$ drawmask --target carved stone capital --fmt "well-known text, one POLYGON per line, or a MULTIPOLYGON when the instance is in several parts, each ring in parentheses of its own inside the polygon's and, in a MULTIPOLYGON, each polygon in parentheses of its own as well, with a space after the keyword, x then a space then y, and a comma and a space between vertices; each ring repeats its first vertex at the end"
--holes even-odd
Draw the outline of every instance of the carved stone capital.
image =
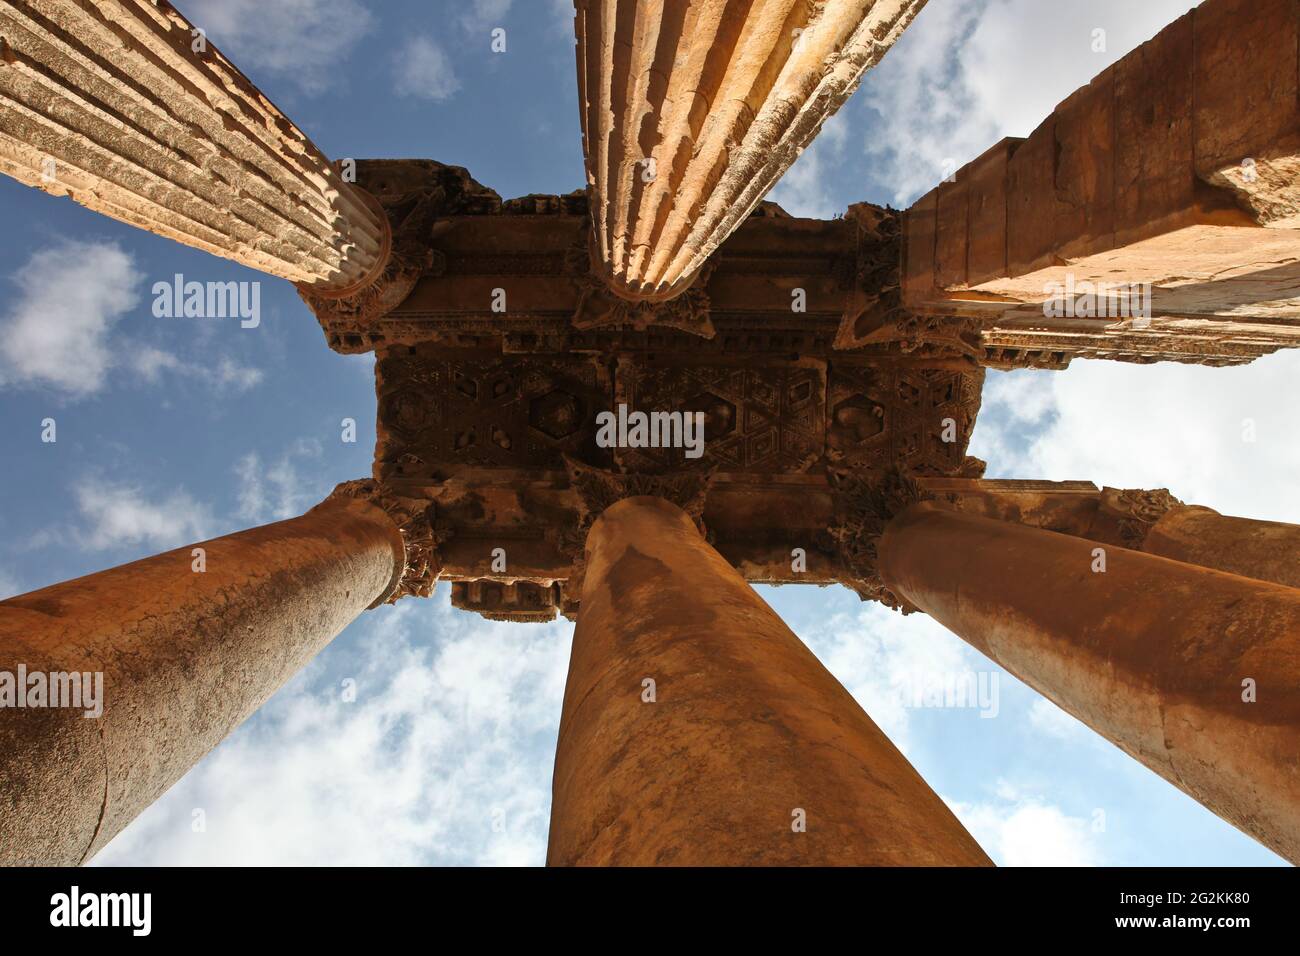
POLYGON ((845 218, 857 224, 857 248, 855 265, 848 279, 849 292, 833 345, 833 350, 846 351, 874 345, 893 345, 903 353, 946 358, 960 355, 976 363, 984 358, 979 319, 914 314, 903 305, 901 283, 902 231, 898 211, 860 202, 850 206, 845 218))
POLYGON ((702 517, 709 489, 715 474, 711 471, 676 472, 659 475, 614 472, 586 465, 566 455, 565 463, 571 485, 578 494, 582 508, 579 530, 583 539, 592 522, 605 510, 619 500, 642 495, 661 497, 683 509, 704 532, 702 517))
POLYGON ((371 160, 357 162, 357 195, 370 205, 387 226, 380 258, 381 267, 355 284, 343 289, 322 291, 299 285, 299 294, 319 320, 332 348, 342 352, 367 352, 373 345, 360 339, 355 330, 372 326, 407 298, 423 275, 439 275, 446 269, 446 258, 434 245, 435 226, 442 217, 485 210, 500 211, 502 204, 496 193, 473 180, 465 169, 424 160, 371 160))
POLYGON ((387 592, 374 602, 373 607, 386 603, 392 604, 404 596, 429 597, 433 591, 441 565, 437 551, 438 547, 449 535, 435 528, 433 504, 427 501, 400 496, 373 480, 363 479, 344 482, 337 486, 329 497, 348 497, 362 499, 382 509, 393 521, 401 537, 404 548, 404 562, 387 592))
POLYGON ((568 256, 567 266, 578 292, 578 301, 572 320, 573 327, 583 331, 603 327, 620 327, 644 331, 651 326, 672 328, 707 339, 713 339, 717 332, 710 318, 710 300, 705 288, 714 267, 712 263, 705 264, 686 289, 673 297, 661 300, 629 300, 617 294, 594 269, 588 242, 584 239, 568 256))
POLYGON ((845 218, 857 223, 857 251, 849 281, 849 294, 833 346, 837 350, 851 350, 883 339, 888 330, 909 314, 902 304, 901 277, 901 228, 898 212, 889 208, 860 203, 850 206, 845 218))
POLYGON ((1171 508, 1185 504, 1166 489, 1145 490, 1137 489, 1118 489, 1106 487, 1101 492, 1097 525, 1104 530, 1114 528, 1120 542, 1124 547, 1134 550, 1141 550, 1146 537, 1152 526, 1164 516, 1171 508))
POLYGON ((580 503, 579 517, 575 527, 556 533, 556 545, 572 557, 572 574, 564 590, 566 599, 561 612, 571 619, 576 615, 585 575, 585 540, 595 519, 610 506, 626 498, 646 495, 664 498, 682 509, 693 521, 707 540, 709 535, 703 521, 703 513, 708 493, 714 478, 714 471, 678 472, 661 475, 613 472, 584 464, 566 455, 565 463, 571 485, 577 493, 580 503))
POLYGON ((890 520, 911 505, 935 497, 922 489, 910 475, 894 466, 881 473, 868 475, 829 470, 828 478, 836 497, 836 523, 827 529, 836 546, 848 577, 845 583, 864 600, 874 600, 908 615, 918 609, 886 587, 878 572, 878 542, 890 520))

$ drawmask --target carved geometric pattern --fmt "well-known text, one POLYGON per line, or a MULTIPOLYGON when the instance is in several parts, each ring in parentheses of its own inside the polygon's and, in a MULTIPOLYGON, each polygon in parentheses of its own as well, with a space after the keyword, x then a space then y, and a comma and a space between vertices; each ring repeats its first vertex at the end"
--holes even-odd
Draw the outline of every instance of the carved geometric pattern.
POLYGON ((966 450, 980 405, 984 370, 957 371, 946 369, 848 365, 832 361, 829 374, 828 415, 826 442, 828 460, 849 471, 877 471, 892 464, 918 475, 956 475, 965 467, 966 450))
POLYGON ((670 469, 717 470, 722 472, 803 473, 822 457, 824 445, 825 407, 825 363, 813 359, 745 367, 685 365, 660 367, 627 359, 620 360, 615 377, 615 403, 626 403, 630 411, 705 413, 703 455, 696 459, 687 458, 682 448, 619 448, 614 457, 625 470, 651 472, 670 469))
POLYGON ((445 468, 460 466, 537 468, 562 468, 565 452, 595 463, 609 462, 609 452, 595 447, 595 414, 609 407, 610 391, 603 364, 591 359, 568 357, 540 361, 510 356, 454 357, 431 350, 399 348, 387 352, 378 363, 380 440, 376 455, 382 469, 407 477, 440 475, 445 468))

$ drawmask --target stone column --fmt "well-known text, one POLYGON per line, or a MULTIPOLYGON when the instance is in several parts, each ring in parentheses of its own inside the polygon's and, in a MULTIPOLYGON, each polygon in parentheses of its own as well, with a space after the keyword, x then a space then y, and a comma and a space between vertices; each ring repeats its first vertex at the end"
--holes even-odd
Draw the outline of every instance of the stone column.
POLYGON ((706 543, 686 513, 661 498, 640 496, 617 501, 597 519, 587 539, 585 576, 558 738, 548 858, 550 865, 987 865, 990 861, 938 797, 842 687, 730 565, 706 543))
POLYGON ((1207 507, 1177 504, 1173 506, 1146 531, 1140 549, 1146 552, 1186 563, 1207 567, 1300 589, 1300 525, 1227 516, 1207 507))
POLYGON ((1300 590, 1021 525, 961 514, 926 503, 910 506, 889 523, 878 543, 879 571, 886 585, 954 631, 980 651, 1214 812, 1291 861, 1300 861, 1300 590), (1097 571, 1100 548, 1106 569, 1097 571))
POLYGON ((831 0, 815 4, 800 0, 575 0, 579 97, 588 183, 592 194, 592 256, 594 268, 618 294, 633 300, 664 300, 690 285, 710 254, 741 224, 860 82, 862 75, 886 53, 924 4, 924 0, 831 0))
POLYGON ((1300 588, 1300 525, 1227 516, 1204 506, 1183 504, 1166 489, 1099 489, 1090 482, 920 477, 916 482, 932 500, 946 500, 954 511, 1013 522, 1145 552, 1187 563, 1300 588))
POLYGON ((87 707, 17 708, 13 697, 0 712, 0 864, 75 865, 86 861, 250 715, 364 609, 391 595, 405 567, 403 538, 384 510, 363 500, 336 496, 300 517, 207 541, 0 602, 0 682, 8 675, 102 674, 102 717, 85 717, 87 707))
POLYGON ((314 289, 348 291, 377 277, 388 257, 389 226, 377 204, 344 180, 318 149, 193 25, 167 3, 144 0, 84 0, 80 2, 0 1, 0 172, 55 195, 67 195, 83 205, 124 222, 314 289))

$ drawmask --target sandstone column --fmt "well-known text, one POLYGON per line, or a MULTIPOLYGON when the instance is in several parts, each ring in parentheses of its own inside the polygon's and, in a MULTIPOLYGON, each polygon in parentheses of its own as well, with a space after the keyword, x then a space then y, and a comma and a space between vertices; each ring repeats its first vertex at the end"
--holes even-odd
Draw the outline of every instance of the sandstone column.
POLYGON ((1166 489, 1099 489, 1088 481, 1051 481, 920 477, 917 483, 933 499, 948 499, 953 509, 967 514, 1013 522, 1137 550, 1186 563, 1300 588, 1300 525, 1228 516, 1204 506, 1183 504, 1166 489))
POLYGON ((956 513, 928 503, 910 506, 890 522, 878 543, 880 575, 887 586, 944 624, 983 653, 1232 824, 1293 862, 1300 861, 1300 590, 1021 525, 956 513), (1104 549, 1105 571, 1096 572, 1097 548, 1104 549))
POLYGON ((0 0, 0 172, 135 226, 317 290, 349 290, 377 276, 388 256, 388 225, 376 203, 344 181, 313 143, 201 34, 201 24, 190 24, 167 3, 144 0, 0 0))
POLYGON ((102 716, 94 719, 72 708, 0 708, 0 864, 76 865, 90 858, 266 700, 364 609, 391 594, 404 569, 404 543, 396 525, 381 508, 356 498, 334 497, 300 517, 203 542, 201 572, 192 548, 183 548, 0 602, 0 674, 102 673, 102 716))
POLYGON ((1223 515, 1209 508, 1200 506, 1175 505, 1146 532, 1142 551, 1182 562, 1209 567, 1244 576, 1300 588, 1300 526, 1288 523, 1264 521, 1223 515))
POLYGON ((618 294, 635 301, 671 298, 690 284, 712 251, 745 219, 860 82, 862 75, 886 53, 924 4, 924 0, 758 0, 575 0, 579 97, 588 183, 592 194, 592 264, 618 294))
POLYGON ((771 864, 987 865, 990 861, 949 810, 843 688, 729 564, 706 543, 687 514, 663 499, 643 496, 620 500, 597 518, 586 543, 587 564, 558 740, 548 858, 551 865, 710 865, 771 864), (794 832, 802 818, 807 832, 794 832))

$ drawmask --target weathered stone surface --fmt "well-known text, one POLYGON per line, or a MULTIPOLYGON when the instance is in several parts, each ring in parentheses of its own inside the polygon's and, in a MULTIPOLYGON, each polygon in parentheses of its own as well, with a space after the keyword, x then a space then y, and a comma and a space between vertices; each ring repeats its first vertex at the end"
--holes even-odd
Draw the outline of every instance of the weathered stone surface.
POLYGON ((617 294, 632 300, 665 300, 687 289, 721 241, 740 225, 856 87, 864 73, 888 51, 924 4, 924 0, 836 0, 815 4, 792 0, 756 5, 736 0, 636 0, 615 4, 591 0, 575 0, 579 98, 588 183, 592 198, 591 259, 595 270, 617 294))
POLYGON ((481 580, 457 581, 452 582, 451 601, 453 607, 476 613, 489 620, 517 623, 543 623, 554 620, 562 603, 561 589, 557 583, 546 586, 526 581, 505 582, 481 580))
POLYGON ((1234 365, 1300 342, 1300 195, 1300 116, 1297 112, 1297 36, 1300 8, 1293 0, 1207 0, 1062 102, 1026 140, 1000 142, 904 214, 907 257, 904 304, 914 312, 980 319, 987 361, 992 367, 1061 367, 1073 357, 1234 365), (1152 285, 1151 312, 1138 318, 1055 311, 1067 284, 1081 291, 1101 283, 1152 285))
POLYGON ((970 354, 977 346, 933 329, 888 344, 898 351, 843 355, 829 348, 794 360, 776 352, 701 355, 689 336, 636 349, 494 352, 490 346, 456 349, 427 344, 383 350, 376 367, 379 412, 375 475, 385 497, 432 504, 437 566, 452 580, 526 581, 542 588, 561 581, 570 612, 580 600, 581 542, 590 518, 599 513, 576 475, 600 474, 647 494, 658 483, 706 477, 711 491, 700 499, 713 544, 755 581, 846 582, 865 595, 873 595, 863 561, 847 560, 835 537, 852 511, 832 473, 848 473, 873 482, 897 468, 921 477, 970 474, 965 451, 979 411, 983 376, 970 354), (703 442, 694 458, 683 447, 600 447, 596 416, 622 408, 628 413, 703 414, 703 442), (498 545, 510 556, 505 571, 490 569, 486 556, 498 545), (792 571, 791 553, 802 547, 808 568, 792 571))
POLYGON ((1142 551, 1175 560, 1300 589, 1300 525, 1227 516, 1202 506, 1174 505, 1151 525, 1141 544, 1142 551))
POLYGON ((660 498, 634 497, 617 502, 600 516, 586 541, 588 568, 567 680, 555 765, 548 864, 560 865, 989 865, 988 858, 948 809, 845 690, 720 555, 705 543, 692 519, 660 498), (653 702, 646 701, 647 679, 653 682, 653 702))
POLYGON ((298 292, 317 317, 331 346, 343 351, 355 351, 364 344, 373 345, 360 330, 370 328, 403 302, 423 276, 441 274, 446 268, 446 258, 433 244, 433 233, 448 216, 459 214, 487 214, 504 212, 502 202, 497 194, 476 182, 465 169, 426 160, 360 160, 354 164, 360 194, 370 203, 376 216, 384 223, 386 239, 382 270, 365 281, 345 288, 324 289, 301 283, 298 292))
POLYGON ((1117 547, 1105 548, 1106 571, 1094 572, 1097 542, 953 512, 930 502, 912 506, 890 522, 879 542, 879 571, 886 586, 938 620, 990 658, 1232 824, 1293 862, 1300 861, 1300 590, 1207 569, 1117 547))
POLYGON ((918 476, 915 481, 922 500, 934 500, 964 514, 1011 522, 1140 551, 1193 565, 1300 588, 1300 525, 1226 516, 1206 507, 1182 503, 1165 489, 1099 489, 1088 481, 995 480, 954 477, 918 476))
POLYGON ((1203 181, 1226 190, 1259 224, 1274 228, 1300 229, 1300 5, 1293 0, 1211 0, 1194 10, 1194 111, 1196 173, 1203 181))
POLYGON ((377 276, 385 263, 388 238, 385 224, 371 204, 269 100, 168 3, 143 0, 87 0, 77 3, 10 0, 0 6, 4 54, 0 61, 0 172, 54 195, 65 195, 105 215, 264 272, 318 289, 360 288, 377 276))
POLYGON ((1007 273, 1007 166, 1013 152, 1025 140, 1009 138, 1002 141, 958 173, 958 181, 966 184, 968 197, 967 264, 968 274, 965 282, 975 285, 1007 273))
POLYGON ((0 712, 0 864, 74 865, 85 862, 250 715, 362 611, 389 592, 404 548, 396 527, 383 511, 360 500, 330 499, 303 516, 201 543, 205 571, 194 571, 196 557, 189 546, 0 602, 0 671, 103 672, 103 714, 98 719, 86 719, 80 709, 5 709, 0 712))

